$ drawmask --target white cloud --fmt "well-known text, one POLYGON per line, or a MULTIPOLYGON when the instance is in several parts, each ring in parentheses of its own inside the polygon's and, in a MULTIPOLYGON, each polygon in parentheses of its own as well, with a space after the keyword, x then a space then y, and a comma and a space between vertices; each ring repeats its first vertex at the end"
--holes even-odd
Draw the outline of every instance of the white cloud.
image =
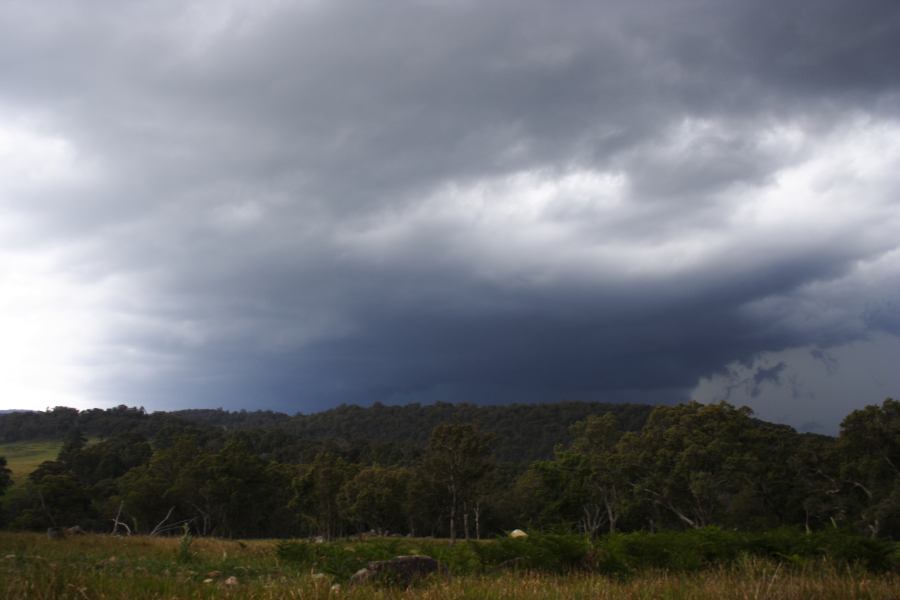
MULTIPOLYGON (((706 198, 674 199, 669 203, 650 202, 632 190, 633 173, 580 169, 564 171, 527 171, 471 182, 443 184, 420 202, 351 220, 338 239, 362 261, 397 261, 434 251, 436 260, 456 262, 459 267, 486 272, 502 280, 530 276, 546 285, 565 280, 587 282, 667 281, 728 270, 750 274, 796 258, 822 253, 851 260, 867 258, 894 247, 900 223, 900 212, 892 192, 899 187, 895 166, 900 163, 900 124, 889 121, 851 119, 823 137, 789 122, 764 129, 757 135, 762 145, 789 145, 789 161, 760 182, 710 191, 706 198), (678 227, 666 222, 669 216, 678 220, 678 227)), ((695 141, 711 132, 727 130, 727 124, 706 121, 684 124, 661 155, 677 161, 694 149, 695 141)))
POLYGON ((88 387, 96 373, 91 363, 98 339, 102 307, 81 287, 58 272, 58 257, 31 254, 25 256, 0 253, 0 381, 0 405, 6 408, 42 409, 48 406, 65 405, 91 406, 88 387))
POLYGON ((38 202, 40 194, 55 191, 71 189, 87 183, 97 176, 96 166, 83 161, 70 140, 60 134, 44 132, 31 119, 3 119, 0 112, 0 205, 9 204, 14 200, 18 203, 25 201, 38 202))

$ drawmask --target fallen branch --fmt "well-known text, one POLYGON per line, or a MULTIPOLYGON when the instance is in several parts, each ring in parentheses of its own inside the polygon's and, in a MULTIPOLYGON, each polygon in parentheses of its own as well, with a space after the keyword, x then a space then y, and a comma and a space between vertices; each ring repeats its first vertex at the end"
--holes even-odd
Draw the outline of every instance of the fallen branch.
POLYGON ((176 531, 183 531, 184 526, 189 524, 195 520, 192 518, 190 519, 185 519, 180 521, 174 522, 166 526, 161 528, 152 535, 162 535, 170 533, 176 531))
POLYGON ((48 509, 45 503, 41 488, 38 485, 37 489, 38 495, 40 502, 41 507, 45 515, 50 522, 53 528, 58 528, 57 523, 48 509))
POLYGON ((171 516, 174 510, 175 506, 172 506, 169 510, 165 517, 159 522, 149 534, 151 536, 157 535, 166 529, 169 527, 164 528, 164 525, 168 520, 171 516))
POLYGON ((113 520, 114 526, 112 533, 114 535, 116 535, 120 525, 127 531, 127 535, 133 535, 130 527, 119 519, 124 505, 124 501, 121 501, 116 515, 113 520))

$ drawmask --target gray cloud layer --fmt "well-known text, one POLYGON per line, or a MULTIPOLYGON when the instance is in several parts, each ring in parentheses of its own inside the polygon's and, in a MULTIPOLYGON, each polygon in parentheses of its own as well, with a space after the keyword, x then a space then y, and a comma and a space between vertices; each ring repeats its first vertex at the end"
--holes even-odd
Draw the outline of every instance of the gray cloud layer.
POLYGON ((0 128, 24 159, 0 174, 0 214, 16 225, 0 230, 11 270, 34 274, 27 257, 50 257, 41 280, 64 281, 77 308, 71 318, 93 317, 82 347, 60 361, 86 371, 78 391, 99 401, 141 403, 157 408, 203 404, 309 410, 340 402, 463 400, 486 402, 571 398, 654 401, 683 400, 701 378, 762 353, 809 345, 827 349, 882 332, 897 334, 898 215, 900 104, 900 9, 893 0, 755 2, 672 0, 647 3, 579 2, 365 2, 8 3, 0 17, 0 128))

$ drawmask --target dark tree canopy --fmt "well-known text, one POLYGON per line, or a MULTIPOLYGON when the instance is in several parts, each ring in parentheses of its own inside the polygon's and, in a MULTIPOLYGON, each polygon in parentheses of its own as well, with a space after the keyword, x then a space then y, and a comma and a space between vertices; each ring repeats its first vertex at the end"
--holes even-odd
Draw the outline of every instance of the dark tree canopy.
POLYGON ((185 525, 196 534, 234 537, 339 536, 373 532, 470 538, 521 528, 579 531, 591 536, 622 531, 720 527, 750 531, 791 525, 812 530, 837 527, 851 529, 876 537, 900 538, 900 402, 889 400, 848 414, 837 438, 807 434, 756 419, 749 410, 724 403, 644 407, 579 404, 478 407, 464 405, 343 407, 313 416, 200 411, 148 415, 141 410, 118 407, 109 411, 57 409, 24 417, 18 413, 0 416, 0 432, 10 432, 8 419, 63 442, 56 460, 43 462, 9 495, 10 469, 0 457, 1 521, 9 527, 31 529, 77 525, 93 530, 153 534, 182 531, 185 525))

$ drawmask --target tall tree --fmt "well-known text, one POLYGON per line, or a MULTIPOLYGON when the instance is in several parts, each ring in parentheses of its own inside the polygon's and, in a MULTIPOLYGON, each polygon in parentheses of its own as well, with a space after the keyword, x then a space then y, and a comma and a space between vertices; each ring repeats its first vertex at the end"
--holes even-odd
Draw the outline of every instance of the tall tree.
POLYGON ((754 453, 752 411, 746 407, 736 408, 726 403, 706 405, 693 402, 685 404, 655 409, 639 434, 626 433, 622 438, 623 450, 620 454, 626 468, 632 475, 636 492, 689 527, 696 528, 722 522, 723 512, 738 493, 748 473, 752 472, 752 461, 754 453))
POLYGON ((134 532, 149 533, 172 522, 190 522, 195 531, 201 535, 210 533, 212 525, 210 507, 200 493, 201 480, 195 463, 205 460, 207 453, 195 436, 183 435, 166 447, 156 449, 148 463, 133 468, 117 481, 117 486, 121 499, 124 503, 123 515, 127 515, 134 532))
POLYGON ((291 508, 298 512, 300 517, 309 527, 320 535, 328 539, 340 534, 344 523, 339 505, 339 495, 344 485, 355 475, 357 467, 331 452, 322 451, 315 458, 292 483, 293 495, 290 504, 291 508))
POLYGON ((446 490, 445 503, 451 543, 455 543, 458 510, 462 507, 465 524, 465 536, 469 536, 468 519, 469 509, 474 508, 478 500, 479 485, 495 467, 495 461, 492 454, 493 435, 480 433, 474 426, 466 424, 442 424, 435 427, 432 431, 422 465, 422 474, 442 486, 446 490))
POLYGON ((338 504, 342 514, 357 525, 361 530, 373 529, 380 533, 387 531, 397 532, 409 528, 408 492, 411 476, 409 469, 399 467, 382 467, 376 465, 362 469, 344 484, 338 498, 338 504))
POLYGON ((76 427, 69 430, 64 437, 64 442, 57 458, 60 462, 64 463, 72 467, 77 460, 78 456, 86 445, 87 441, 83 433, 79 428, 76 427))
POLYGON ((8 467, 6 458, 4 456, 0 456, 0 496, 4 495, 6 491, 12 484, 11 471, 8 467))
POLYGON ((900 527, 900 401, 886 399, 881 406, 873 405, 854 411, 843 420, 837 445, 842 459, 842 476, 851 489, 850 495, 857 502, 860 521, 873 537, 882 533, 887 524, 894 534, 900 527))
POLYGON ((622 448, 619 442, 622 437, 622 431, 614 414, 608 413, 603 415, 593 415, 573 427, 574 439, 572 450, 584 458, 586 462, 588 477, 585 487, 585 502, 582 508, 582 529, 588 534, 596 534, 599 527, 605 522, 610 534, 615 533, 626 503, 627 483, 626 475, 622 470, 622 448))
POLYGON ((804 434, 799 436, 793 453, 788 460, 789 467, 795 475, 791 483, 790 496, 785 505, 800 508, 804 528, 809 532, 815 527, 829 524, 834 526, 843 525, 847 516, 846 499, 842 493, 843 485, 841 478, 840 457, 835 439, 824 435, 804 434))

